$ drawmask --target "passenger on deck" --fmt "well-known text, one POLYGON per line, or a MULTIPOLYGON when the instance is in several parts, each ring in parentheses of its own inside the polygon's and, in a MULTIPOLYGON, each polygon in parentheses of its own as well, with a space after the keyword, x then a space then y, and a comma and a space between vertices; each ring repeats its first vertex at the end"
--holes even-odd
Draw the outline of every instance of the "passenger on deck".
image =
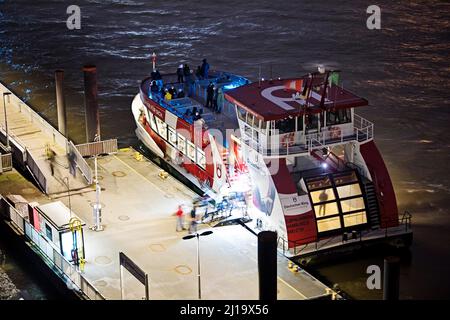
POLYGON ((191 72, 189 67, 188 64, 184 64, 183 69, 183 74, 186 81, 187 83, 188 81, 188 77, 190 80, 190 76, 191 72))
POLYGON ((177 96, 177 98, 184 98, 185 96, 183 89, 180 88, 178 91, 177 96))
POLYGON ((212 101, 213 99, 212 105, 213 103, 213 110, 214 112, 218 112, 217 97, 218 99, 218 89, 215 85, 213 88, 214 92, 213 90, 213 97, 212 101))
POLYGON ((202 79, 203 79, 201 68, 202 67, 198 66, 197 67, 196 73, 195 73, 197 78, 201 80, 202 79))
POLYGON ((217 90, 217 97, 215 98, 215 102, 217 106, 217 113, 221 113, 223 107, 224 101, 223 90, 220 86, 217 90))
POLYGON ((184 73, 183 64, 180 64, 178 68, 177 67, 177 71, 176 74, 177 72, 178 82, 180 83, 184 83, 184 73))
POLYGON ((165 88, 165 93, 164 98, 166 101, 170 101, 172 98, 172 96, 170 92, 166 89, 165 88))
POLYGON ((150 90, 151 88, 151 92, 156 93, 159 91, 159 87, 154 79, 151 83, 150 90))
POLYGON ((176 90, 174 86, 172 85, 168 90, 168 91, 172 96, 173 98, 176 94, 176 90))
POLYGON ((203 59, 201 69, 201 74, 203 78, 204 79, 208 79, 209 65, 206 59, 203 59))
POLYGON ((214 107, 213 106, 214 88, 214 86, 212 82, 211 81, 207 88, 207 94, 206 103, 205 107, 210 108, 214 107))

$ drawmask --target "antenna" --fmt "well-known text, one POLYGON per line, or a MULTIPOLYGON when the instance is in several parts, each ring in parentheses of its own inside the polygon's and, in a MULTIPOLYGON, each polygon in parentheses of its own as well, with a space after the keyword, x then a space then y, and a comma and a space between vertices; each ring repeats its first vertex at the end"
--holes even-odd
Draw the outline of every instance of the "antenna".
POLYGON ((261 66, 259 66, 258 83, 259 81, 258 87, 261 88, 261 66))
POLYGON ((273 82, 273 75, 272 68, 272 64, 270 64, 270 82, 268 83, 272 84, 273 82))

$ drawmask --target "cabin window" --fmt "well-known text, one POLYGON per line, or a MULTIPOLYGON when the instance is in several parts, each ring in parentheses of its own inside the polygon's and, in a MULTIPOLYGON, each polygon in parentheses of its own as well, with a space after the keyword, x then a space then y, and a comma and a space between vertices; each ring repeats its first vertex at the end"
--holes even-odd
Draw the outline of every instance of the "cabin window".
POLYGON ((320 177, 306 179, 306 183, 312 203, 317 223, 318 232, 325 232, 358 226, 367 223, 366 207, 358 177, 355 171, 348 171, 337 173, 324 175, 320 177))
POLYGON ((261 129, 264 133, 266 131, 268 122, 264 121, 261 120, 261 129))
POLYGON ((300 116, 296 118, 297 124, 297 131, 303 131, 303 116, 300 116))
POLYGON ((336 202, 331 202, 329 203, 323 203, 318 205, 314 205, 314 209, 316 217, 318 218, 328 216, 332 216, 337 215, 339 214, 339 210, 336 202))
POLYGON ((184 154, 186 154, 186 138, 183 136, 179 134, 177 135, 178 141, 178 150, 179 150, 184 154))
POLYGON ((317 203, 326 201, 335 200, 335 196, 334 193, 333 188, 328 188, 326 189, 325 189, 317 191, 313 191, 311 192, 311 196, 313 203, 317 203))
POLYGON ((52 234, 52 229, 47 223, 45 224, 46 230, 46 235, 49 240, 53 241, 52 234))
POLYGON ((362 197, 358 197, 360 198, 354 198, 346 200, 342 200, 340 201, 342 209, 342 210, 344 213, 349 212, 361 210, 365 209, 365 206, 364 201, 362 197))
POLYGON ((318 128, 318 122, 319 118, 318 114, 309 114, 305 116, 305 121, 306 129, 309 130, 314 130, 318 128))
POLYGON ((338 194, 340 198, 344 198, 353 197, 359 195, 361 195, 361 189, 358 183, 356 183, 354 184, 341 186, 337 187, 338 194))
POLYGON ((238 107, 237 108, 237 114, 239 119, 243 121, 246 121, 246 113, 245 109, 238 107))
POLYGON ((205 152, 197 148, 197 160, 200 167, 204 169, 206 168, 206 159, 205 152))
POLYGON ((342 124, 351 122, 351 109, 340 109, 333 112, 334 111, 328 111, 327 114, 327 126, 330 126, 342 124))
POLYGON ((329 231, 342 228, 341 227, 340 217, 333 217, 332 218, 322 219, 317 221, 317 223, 318 231, 321 232, 329 231))
POLYGON ((168 140, 170 144, 176 147, 177 145, 177 134, 175 129, 169 126, 168 127, 168 140))
POLYGON ((367 221, 366 212, 364 211, 360 212, 345 215, 344 218, 344 223, 345 227, 348 227, 363 224, 367 223, 367 221))
POLYGON ((156 124, 155 122, 154 115, 150 112, 147 109, 148 113, 148 116, 150 125, 152 130, 156 132, 157 132, 156 124))
POLYGON ((246 122, 248 125, 253 126, 254 117, 253 114, 249 113, 247 113, 246 122))
POLYGON ((159 135, 164 139, 167 140, 167 124, 161 120, 157 117, 155 117, 158 130, 159 135))
POLYGON ((275 122, 275 129, 278 129, 280 135, 281 134, 288 133, 296 131, 295 130, 295 118, 288 118, 276 121, 275 122))
POLYGON ((188 150, 187 154, 189 158, 190 159, 195 162, 196 160, 196 148, 194 144, 192 142, 188 141, 187 142, 187 146, 188 150))

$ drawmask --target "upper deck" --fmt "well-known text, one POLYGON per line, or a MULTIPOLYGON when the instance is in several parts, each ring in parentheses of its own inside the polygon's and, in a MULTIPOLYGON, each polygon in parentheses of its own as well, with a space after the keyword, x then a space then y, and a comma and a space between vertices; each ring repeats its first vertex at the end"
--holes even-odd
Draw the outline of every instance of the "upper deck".
POLYGON ((191 73, 191 80, 183 83, 178 82, 176 74, 162 74, 162 86, 158 92, 151 92, 151 86, 152 80, 150 77, 143 80, 140 88, 141 96, 141 100, 146 104, 156 105, 168 111, 189 125, 193 125, 197 118, 195 114, 199 112, 199 118, 203 120, 203 129, 212 128, 222 130, 230 128, 234 129, 238 128, 234 106, 225 99, 223 95, 230 90, 249 83, 247 79, 230 73, 218 71, 212 71, 209 75, 208 79, 198 79, 191 73), (207 95, 207 88, 210 83, 214 85, 218 91, 218 95, 217 99, 221 113, 215 112, 210 108, 205 107, 207 95), (164 99, 165 89, 169 89, 173 87, 178 93, 181 89, 185 97, 168 100, 164 99))

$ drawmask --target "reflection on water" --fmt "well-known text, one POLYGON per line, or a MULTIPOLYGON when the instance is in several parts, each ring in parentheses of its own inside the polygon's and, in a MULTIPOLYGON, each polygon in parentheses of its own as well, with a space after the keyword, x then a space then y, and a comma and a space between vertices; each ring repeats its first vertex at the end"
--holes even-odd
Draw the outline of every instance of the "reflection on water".
MULTIPOLYGON (((402 266, 402 298, 437 298, 450 296, 449 277, 446 271, 450 269, 449 245, 450 241, 450 179, 449 174, 450 152, 448 121, 450 112, 448 94, 450 87, 448 59, 450 15, 449 4, 437 1, 378 1, 382 11, 382 30, 366 29, 366 3, 354 0, 334 2, 306 1, 289 1, 280 7, 272 1, 263 0, 256 3, 234 0, 221 3, 203 0, 195 3, 184 1, 113 1, 85 0, 77 1, 82 13, 82 30, 68 31, 65 25, 65 3, 57 0, 37 1, 0 1, 0 79, 8 83, 48 119, 55 122, 56 114, 52 72, 60 67, 66 71, 67 97, 70 136, 80 142, 84 140, 83 113, 83 87, 81 67, 88 62, 98 66, 102 130, 103 138, 118 137, 121 144, 128 145, 136 142, 130 104, 141 79, 148 76, 151 66, 150 54, 154 51, 158 53, 158 64, 161 69, 173 72, 179 63, 188 62, 193 70, 205 56, 215 69, 225 69, 255 80, 260 66, 267 79, 272 65, 273 77, 298 75, 316 68, 318 64, 341 69, 344 86, 367 98, 372 106, 361 109, 357 112, 375 123, 375 136, 392 176, 400 208, 412 211, 415 237, 410 261, 402 266)), ((358 298, 375 298, 380 296, 363 288, 367 263, 382 262, 383 253, 375 253, 373 258, 363 258, 322 267, 318 270, 332 282, 346 286, 351 295, 358 298)))

